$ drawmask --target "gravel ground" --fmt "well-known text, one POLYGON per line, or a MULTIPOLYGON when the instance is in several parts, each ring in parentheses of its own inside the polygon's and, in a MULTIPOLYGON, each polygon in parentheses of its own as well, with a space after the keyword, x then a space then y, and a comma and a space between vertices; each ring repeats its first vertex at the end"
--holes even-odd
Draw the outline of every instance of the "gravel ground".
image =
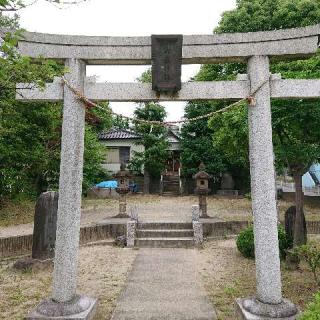
MULTIPOLYGON (((219 320, 233 320, 234 300, 239 297, 247 297, 255 294, 255 278, 254 261, 241 256, 236 248, 235 239, 215 240, 204 244, 204 248, 196 252, 194 261, 209 298, 215 309, 219 320)), ((118 297, 125 284, 128 275, 138 251, 107 246, 89 246, 80 248, 80 265, 78 275, 78 292, 91 296, 99 298, 99 306, 95 320, 110 319, 118 297)), ((17 320, 22 318, 27 312, 31 310, 45 297, 50 296, 52 267, 23 272, 13 270, 10 264, 1 264, 0 269, 0 309, 1 319, 17 320)), ((282 268, 282 277, 284 296, 294 302, 303 310, 317 288, 311 273, 303 263, 298 271, 288 271, 283 263, 282 268)))
MULTIPOLYGON (((198 199, 196 196, 176 197, 162 197, 155 195, 146 196, 142 195, 134 195, 128 196, 127 205, 127 213, 131 208, 136 206, 139 214, 139 219, 143 221, 163 221, 167 220, 174 221, 191 221, 191 206, 198 203, 198 199)), ((81 226, 96 224, 95 223, 104 219, 112 217, 118 214, 118 201, 111 199, 101 200, 103 199, 84 199, 82 205, 81 226)), ((238 220, 250 216, 250 201, 246 199, 218 199, 209 197, 208 200, 208 215, 218 218, 229 215, 238 220)), ((0 237, 5 237, 25 234, 29 234, 33 232, 33 222, 27 224, 15 225, 4 227, 0 227, 0 237)))
MULTIPOLYGON (((198 267, 210 300, 214 306, 219 320, 227 320, 234 319, 234 302, 236 298, 243 297, 248 297, 255 294, 255 271, 254 260, 245 258, 237 251, 235 239, 229 239, 227 240, 218 240, 205 243, 204 248, 199 251, 198 267)), ((302 311, 308 302, 312 299, 313 294, 318 290, 312 274, 308 269, 306 265, 302 263, 297 271, 288 271, 284 262, 282 264, 282 274, 283 296, 289 299, 299 306, 302 311)))
MULTIPOLYGON (((99 302, 97 314, 94 320, 99 320, 110 319, 118 297, 125 283, 133 262, 137 253, 136 250, 105 246, 92 246, 80 248, 80 264, 78 274, 78 291, 76 292, 99 298, 99 302)), ((50 296, 52 278, 51 276, 53 267, 49 266, 31 271, 22 272, 12 269, 12 264, 4 265, 0 266, 0 309, 1 319, 5 319, 16 320, 21 319, 31 310, 44 298, 50 296)))
MULTIPOLYGON (((140 220, 145 221, 161 221, 165 220, 176 221, 191 221, 191 206, 198 203, 198 198, 195 196, 173 197, 163 197, 156 195, 129 195, 127 202, 127 212, 130 212, 130 208, 136 206, 138 211, 140 220)), ((219 220, 251 220, 252 216, 251 211, 251 201, 247 199, 233 199, 211 197, 208 197, 208 215, 219 220)), ((118 214, 118 201, 111 199, 90 199, 84 198, 82 204, 82 211, 81 224, 82 226, 95 224, 97 222, 114 216, 118 214)), ((0 237, 5 237, 18 235, 29 234, 33 232, 33 223, 13 225, 4 227, 0 227, 0 237)), ((316 207, 312 207, 305 205, 305 211, 307 220, 319 220, 320 209, 316 207)), ((285 211, 292 203, 284 201, 280 201, 279 206, 281 217, 283 217, 285 211)))

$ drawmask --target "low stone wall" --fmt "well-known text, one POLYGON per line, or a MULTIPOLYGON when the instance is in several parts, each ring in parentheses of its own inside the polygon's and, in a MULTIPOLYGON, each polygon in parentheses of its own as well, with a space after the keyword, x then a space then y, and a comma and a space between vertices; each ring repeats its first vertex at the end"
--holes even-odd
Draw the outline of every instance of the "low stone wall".
POLYGON ((33 237, 32 233, 27 235, 17 236, 4 238, 0 238, 0 258, 4 257, 17 256, 30 253, 32 249, 33 237))
MULTIPOLYGON (((80 231, 80 245, 84 245, 91 242, 108 239, 113 239, 121 235, 125 235, 127 226, 126 223, 116 222, 118 223, 109 223, 91 226, 82 227, 80 231)), ((0 238, 0 258, 12 257, 22 255, 31 254, 33 238, 32 234, 29 235, 17 236, 5 238, 0 238)), ((240 231, 244 229, 249 225, 249 221, 237 221, 215 222, 209 222, 203 221, 203 234, 204 238, 220 238, 231 235, 237 235, 240 231)), ((309 234, 320 234, 320 221, 307 221, 307 229, 309 234)))
POLYGON ((249 221, 230 221, 226 222, 222 221, 224 222, 214 222, 210 223, 206 222, 203 223, 203 236, 206 237, 216 237, 218 238, 223 237, 229 235, 236 235, 238 234, 249 225, 249 221))
POLYGON ((104 224, 92 226, 89 226, 81 228, 80 235, 80 245, 87 244, 87 243, 106 239, 111 238, 115 238, 119 236, 127 234, 126 233, 126 223, 119 223, 115 224, 104 224))
MULTIPOLYGON (((320 196, 312 196, 304 195, 304 203, 308 205, 319 207, 320 207, 320 196)), ((293 202, 293 206, 294 205, 295 199, 295 193, 293 192, 283 192, 282 195, 282 199, 286 201, 293 202)))
MULTIPOLYGON (((118 236, 126 234, 126 224, 117 223, 115 224, 107 224, 91 226, 82 227, 80 231, 80 246, 91 242, 107 239, 113 239, 118 236)), ((6 257, 23 255, 27 254, 31 254, 32 249, 33 237, 32 233, 27 235, 10 237, 4 238, 0 238, 0 258, 6 257)))
POLYGON ((307 233, 310 234, 320 234, 320 221, 307 221, 306 223, 307 229, 307 233))

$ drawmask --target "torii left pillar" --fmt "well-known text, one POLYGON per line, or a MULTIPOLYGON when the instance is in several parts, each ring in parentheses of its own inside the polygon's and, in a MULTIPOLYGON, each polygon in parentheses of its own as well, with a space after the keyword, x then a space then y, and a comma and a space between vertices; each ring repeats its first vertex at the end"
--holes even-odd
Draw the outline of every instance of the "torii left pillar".
MULTIPOLYGON (((77 295, 76 292, 80 226, 83 163, 84 143, 85 111, 84 103, 81 103, 65 84, 64 89, 63 122, 62 127, 61 155, 59 187, 59 195, 55 252, 53 286, 53 293, 52 298, 42 301, 35 311, 25 319, 91 319, 95 310, 97 304, 97 300, 92 298, 77 295)), ((66 66, 70 72, 66 74, 66 80, 75 88, 83 92, 86 73, 86 67, 83 61, 76 59, 66 59, 66 66)))

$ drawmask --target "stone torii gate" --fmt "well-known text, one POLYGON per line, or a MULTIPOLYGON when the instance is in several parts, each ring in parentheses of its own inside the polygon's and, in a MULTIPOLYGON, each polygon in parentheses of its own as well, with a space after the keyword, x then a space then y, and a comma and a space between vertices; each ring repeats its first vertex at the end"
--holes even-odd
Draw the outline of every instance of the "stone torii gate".
MULTIPOLYGON (((235 302, 238 319, 296 319, 298 309, 291 303, 282 297, 279 253, 277 235, 277 214, 275 198, 275 183, 270 98, 289 99, 311 99, 320 97, 320 80, 282 80, 279 75, 270 75, 269 66, 269 59, 305 58, 313 54, 318 50, 320 25, 302 28, 265 32, 183 36, 182 63, 189 64, 221 63, 228 62, 246 62, 248 66, 248 75, 239 75, 236 81, 191 82, 182 84, 182 89, 173 96, 154 92, 150 84, 140 83, 97 83, 86 81, 85 70, 86 65, 142 65, 151 63, 151 37, 98 37, 55 35, 25 32, 23 39, 18 42, 18 50, 24 55, 34 58, 40 56, 63 61, 70 71, 65 76, 71 85, 93 101, 184 101, 195 100, 240 99, 250 96, 254 91, 255 104, 249 107, 249 132, 252 208, 254 215, 254 225, 257 287, 255 298, 239 299, 235 302)), ((96 299, 76 295, 80 218, 85 108, 70 89, 59 80, 48 84, 43 92, 37 89, 29 90, 29 84, 19 84, 17 99, 24 101, 63 101, 62 145, 60 171, 58 215, 52 298, 42 302, 38 307, 27 319, 87 319, 93 315, 96 299)))

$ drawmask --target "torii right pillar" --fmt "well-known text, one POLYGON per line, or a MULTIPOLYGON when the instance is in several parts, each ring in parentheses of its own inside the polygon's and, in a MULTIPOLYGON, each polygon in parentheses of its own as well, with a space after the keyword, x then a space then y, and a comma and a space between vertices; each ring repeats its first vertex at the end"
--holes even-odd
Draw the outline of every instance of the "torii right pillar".
POLYGON ((266 56, 254 56, 249 59, 248 64, 248 70, 251 86, 251 93, 261 86, 254 96, 254 103, 249 108, 249 139, 250 161, 252 205, 254 225, 255 258, 257 290, 255 297, 236 300, 236 313, 239 319, 253 320, 264 319, 283 319, 290 320, 297 319, 298 310, 294 304, 282 297, 281 282, 280 259, 278 241, 278 224, 275 191, 274 158, 272 139, 271 108, 270 95, 270 83, 269 58, 266 56))

